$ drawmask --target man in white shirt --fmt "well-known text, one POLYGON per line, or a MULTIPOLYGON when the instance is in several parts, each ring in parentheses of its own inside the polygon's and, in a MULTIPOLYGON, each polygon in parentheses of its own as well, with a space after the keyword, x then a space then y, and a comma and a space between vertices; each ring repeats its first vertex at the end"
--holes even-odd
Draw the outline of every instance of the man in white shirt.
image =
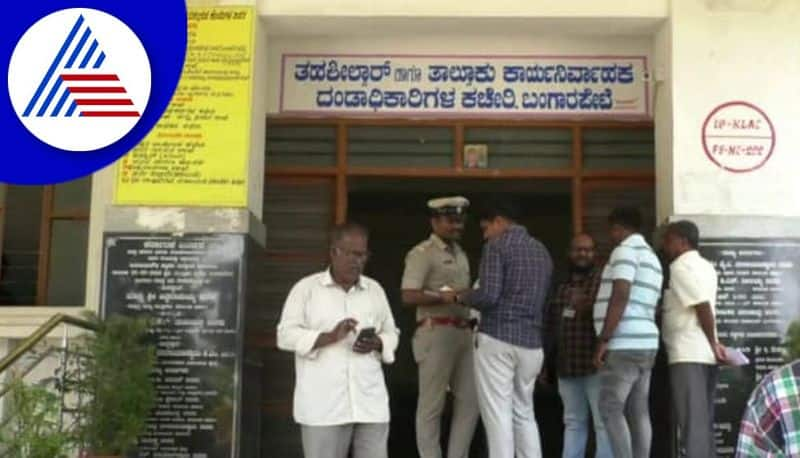
POLYGON ((352 445, 353 458, 386 458, 390 416, 388 395, 381 365, 392 363, 398 342, 398 333, 384 289, 374 280, 362 275, 363 269, 369 255, 367 247, 368 234, 365 228, 354 223, 334 227, 331 234, 330 263, 328 270, 305 277, 292 288, 286 301, 277 330, 278 348, 295 353, 296 383, 294 397, 294 419, 301 425, 303 449, 306 458, 345 458, 352 445))
POLYGON ((717 274, 713 265, 698 253, 699 231, 694 222, 680 221, 668 225, 664 237, 664 251, 671 263, 669 286, 664 296, 663 337, 668 354, 672 397, 679 436, 679 456, 690 458, 712 458, 716 456, 714 429, 714 402, 718 368, 717 363, 726 361, 724 347, 717 342, 715 318, 715 307, 717 292, 717 274))

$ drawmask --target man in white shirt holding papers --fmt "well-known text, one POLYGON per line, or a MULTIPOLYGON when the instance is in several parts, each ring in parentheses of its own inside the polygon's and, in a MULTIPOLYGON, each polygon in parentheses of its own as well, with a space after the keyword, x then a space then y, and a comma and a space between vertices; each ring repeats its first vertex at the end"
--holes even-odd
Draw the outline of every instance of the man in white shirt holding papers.
POLYGON ((296 382, 294 396, 294 419, 301 425, 304 454, 306 458, 346 458, 352 446, 353 458, 386 458, 390 416, 388 394, 380 363, 392 364, 398 341, 398 333, 385 292, 379 283, 361 274, 368 257, 366 229, 353 223, 335 227, 331 234, 330 269, 303 278, 292 289, 286 301, 277 330, 278 348, 295 353, 296 382))
POLYGON ((717 274, 714 266, 698 253, 699 233, 697 226, 690 221, 680 221, 668 225, 664 237, 664 251, 671 262, 669 286, 664 295, 664 306, 662 335, 668 353, 672 396, 679 437, 679 456, 690 458, 712 458, 716 456, 714 429, 714 403, 718 369, 717 364, 727 362, 726 350, 717 340, 715 317, 715 308, 717 292, 717 274))

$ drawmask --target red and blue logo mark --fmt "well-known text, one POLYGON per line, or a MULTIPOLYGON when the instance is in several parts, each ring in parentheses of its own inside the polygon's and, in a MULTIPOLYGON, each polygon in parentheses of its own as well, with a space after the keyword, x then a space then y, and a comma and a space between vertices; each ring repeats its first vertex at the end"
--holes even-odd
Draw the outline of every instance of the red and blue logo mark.
POLYGON ((90 117, 140 117, 140 113, 133 108, 134 104, 119 77, 116 73, 107 73, 103 66, 106 60, 106 53, 101 49, 97 38, 95 38, 83 15, 79 16, 23 113, 23 117, 33 116, 70 117, 74 115, 90 117), (77 46, 72 47, 77 38, 77 46), (45 89, 50 88, 45 97, 45 89))
POLYGON ((11 57, 8 80, 10 97, 21 122, 30 133, 50 146, 66 151, 95 151, 113 144, 126 135, 136 126, 149 101, 151 88, 151 70, 148 55, 138 36, 124 23, 114 16, 99 10, 82 8, 61 10, 47 15, 29 28, 18 42, 11 57), (52 35, 64 37, 62 41, 49 39, 52 35))
POLYGON ((20 184, 50 184, 77 178, 96 171, 110 164, 135 147, 155 125, 167 107, 179 80, 186 52, 187 30, 186 6, 183 0, 141 0, 137 2, 121 2, 114 0, 85 0, 78 9, 66 1, 50 0, 46 2, 16 2, 11 12, 0 17, 0 47, 8 80, 8 97, 0 97, 0 122, 7 147, 0 148, 0 182, 20 184))

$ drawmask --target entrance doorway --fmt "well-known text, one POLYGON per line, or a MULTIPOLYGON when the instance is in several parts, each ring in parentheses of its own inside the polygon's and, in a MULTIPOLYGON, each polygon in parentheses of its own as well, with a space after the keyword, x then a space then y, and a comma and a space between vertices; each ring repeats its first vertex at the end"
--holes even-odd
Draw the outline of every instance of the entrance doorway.
MULTIPOLYGON (((429 215, 426 208, 427 199, 448 195, 463 195, 471 201, 473 207, 492 196, 508 199, 518 205, 523 215, 519 222, 547 247, 556 265, 556 270, 561 270, 569 241, 572 235, 571 188, 568 180, 506 180, 502 181, 474 179, 355 179, 351 183, 348 199, 348 219, 366 225, 370 231, 370 248, 372 255, 365 273, 379 282, 385 289, 402 335, 394 364, 386 368, 386 379, 390 394, 392 417, 389 450, 392 458, 410 458, 416 456, 415 435, 415 414, 418 390, 417 369, 411 350, 411 341, 415 328, 415 309, 403 307, 400 297, 400 284, 403 273, 405 255, 415 245, 430 235, 429 215)), ((536 406, 543 443, 543 456, 560 456, 561 438, 561 404, 555 391, 540 388, 537 392, 536 406)), ((477 219, 468 217, 462 244, 470 260, 471 280, 475 281, 483 242, 477 219)), ((486 457, 484 435, 480 430, 473 441, 472 457, 486 457)), ((443 429, 443 446, 446 442, 450 410, 448 402, 443 429)))
MULTIPOLYGON (((601 259, 611 248, 606 233, 606 217, 613 207, 625 205, 639 206, 648 224, 643 233, 650 234, 655 223, 653 123, 565 121, 452 119, 421 120, 415 119, 286 118, 282 116, 267 119, 266 166, 263 221, 268 225, 265 257, 255 260, 253 275, 263 279, 248 300, 257 305, 248 321, 252 333, 248 335, 249 349, 258 355, 263 367, 262 429, 266 446, 262 456, 301 457, 300 433, 292 418, 293 356, 275 347, 275 329, 288 291, 299 278, 324 268, 327 261, 327 232, 333 224, 355 219, 372 229, 371 250, 375 253, 366 273, 380 281, 389 296, 402 335, 396 363, 386 368, 393 413, 389 451, 393 457, 416 457, 414 418, 417 395, 417 374, 409 343, 415 325, 413 312, 400 306, 399 288, 406 251, 428 236, 429 226, 425 203, 432 196, 462 194, 477 203, 490 194, 501 194, 519 201, 525 216, 522 223, 549 248, 557 269, 561 271, 571 234, 584 231, 597 238, 601 259), (484 146, 489 158, 481 168, 467 168, 463 153, 468 145, 484 146)), ((555 391, 539 388, 535 401, 546 456, 558 456, 561 445, 560 401, 555 391)), ((469 222, 463 244, 470 257, 473 277, 480 257, 481 242, 476 220, 469 222)), ((473 442, 473 456, 483 456, 483 432, 479 429, 473 442)))

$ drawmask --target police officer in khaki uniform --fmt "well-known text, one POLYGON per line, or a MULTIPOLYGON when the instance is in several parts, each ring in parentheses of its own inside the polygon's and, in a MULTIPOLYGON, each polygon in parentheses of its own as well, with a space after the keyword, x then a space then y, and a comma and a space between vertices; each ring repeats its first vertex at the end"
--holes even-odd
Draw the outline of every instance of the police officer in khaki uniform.
POLYGON ((416 417, 417 446, 421 458, 442 458, 440 442, 441 418, 445 404, 448 387, 455 397, 447 458, 467 458, 479 415, 473 368, 471 310, 455 302, 456 294, 469 289, 470 275, 467 256, 458 243, 463 233, 465 214, 470 202, 462 196, 429 200, 432 231, 430 238, 417 245, 407 254, 401 289, 405 305, 416 307, 417 327, 412 343, 419 374, 419 394, 416 417))

